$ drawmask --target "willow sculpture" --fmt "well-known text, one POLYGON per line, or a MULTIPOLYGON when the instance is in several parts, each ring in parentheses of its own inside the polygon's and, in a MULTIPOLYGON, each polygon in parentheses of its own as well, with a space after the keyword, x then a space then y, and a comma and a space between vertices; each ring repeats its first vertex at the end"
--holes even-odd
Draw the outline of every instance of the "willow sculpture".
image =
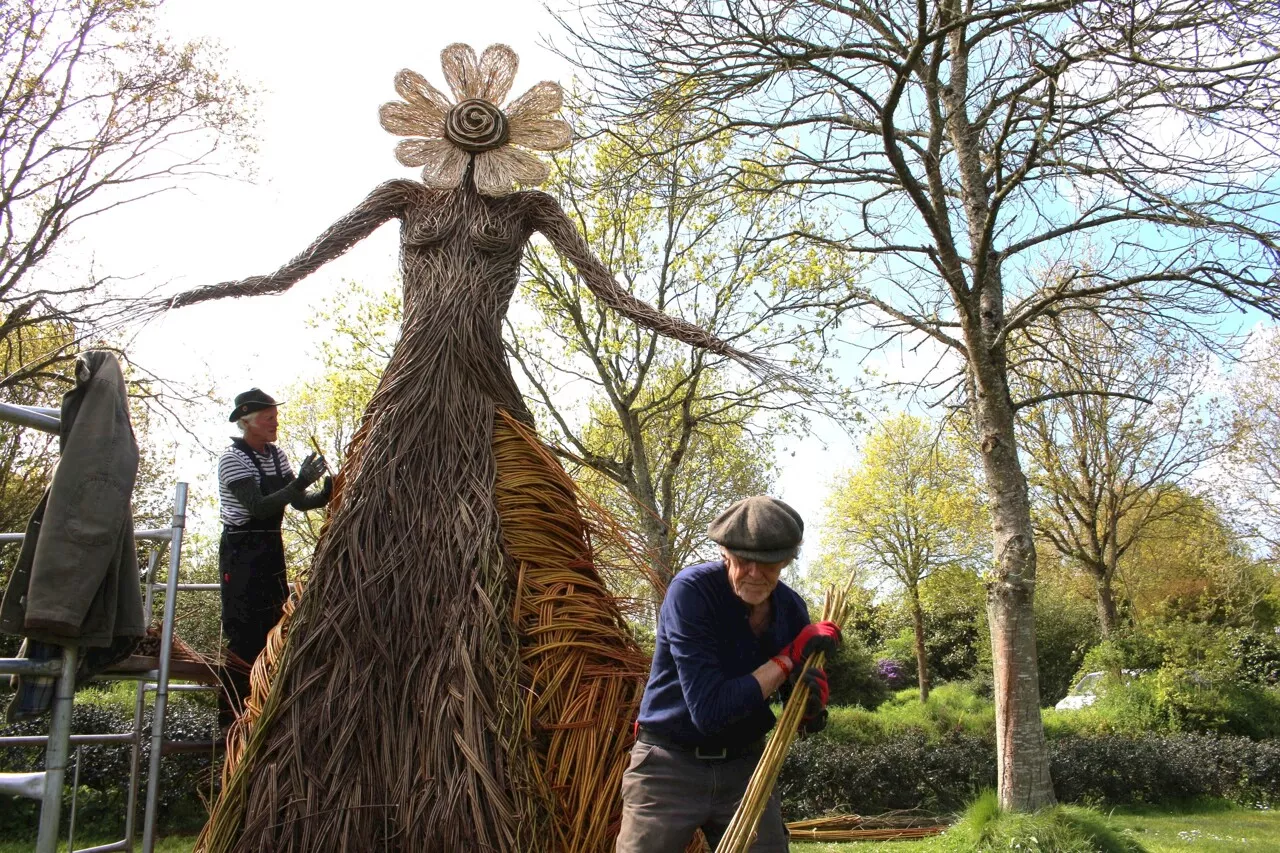
POLYGON ((500 332, 528 239, 537 231, 570 263, 601 302, 641 325, 758 368, 759 364, 698 327, 664 315, 620 288, 555 201, 543 192, 514 190, 546 180, 549 167, 523 149, 554 150, 570 144, 570 128, 556 117, 563 95, 557 84, 542 82, 501 111, 518 63, 513 50, 496 44, 477 59, 470 47, 454 44, 443 51, 443 71, 457 104, 411 70, 394 79, 400 98, 379 111, 384 129, 406 138, 395 150, 401 164, 422 167, 422 182, 388 181, 276 273, 187 291, 170 301, 175 308, 218 298, 282 292, 393 218, 400 220, 404 307, 401 338, 365 413, 300 602, 257 666, 251 717, 231 751, 237 758, 199 844, 205 851, 602 851, 610 848, 618 789, 648 660, 632 641, 593 564, 590 539, 564 471, 533 435, 531 418, 507 366, 500 332))

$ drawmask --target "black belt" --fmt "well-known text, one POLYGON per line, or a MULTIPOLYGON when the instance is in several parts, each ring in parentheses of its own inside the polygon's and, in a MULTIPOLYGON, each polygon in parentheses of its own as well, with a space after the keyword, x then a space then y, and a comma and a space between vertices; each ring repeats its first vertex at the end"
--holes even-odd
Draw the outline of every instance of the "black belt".
POLYGON ((729 760, 762 753, 764 745, 763 737, 747 744, 737 745, 691 745, 675 741, 644 727, 640 727, 637 734, 638 741, 672 751, 685 753, 702 760, 729 760))

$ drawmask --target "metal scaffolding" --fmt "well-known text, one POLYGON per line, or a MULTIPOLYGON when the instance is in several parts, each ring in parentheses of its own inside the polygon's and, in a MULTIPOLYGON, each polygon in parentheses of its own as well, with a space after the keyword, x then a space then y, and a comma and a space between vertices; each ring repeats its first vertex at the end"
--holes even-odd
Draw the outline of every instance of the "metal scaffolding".
MULTIPOLYGON (((162 588, 165 593, 157 668, 125 673, 102 673, 99 680, 138 680, 132 733, 77 735, 70 734, 78 648, 64 646, 60 660, 42 661, 0 658, 0 674, 58 676, 48 736, 0 737, 0 746, 46 746, 45 770, 37 773, 0 773, 0 792, 42 800, 36 853, 55 853, 59 839, 64 785, 71 746, 76 746, 75 776, 79 771, 79 748, 85 745, 116 744, 132 746, 128 800, 123 840, 80 850, 75 853, 99 853, 135 850, 137 798, 140 783, 142 747, 149 737, 150 747, 142 837, 142 853, 153 853, 155 836, 166 708, 171 689, 211 689, 202 685, 170 685, 176 597, 178 592, 218 590, 219 584, 184 584, 178 582, 189 485, 176 483, 171 524, 167 528, 135 531, 135 540, 155 543, 142 576, 145 623, 152 623, 155 591, 162 588), (155 691, 150 733, 143 732, 147 693, 155 691), (170 566, 163 582, 156 577, 162 551, 168 546, 170 566)), ((0 419, 55 434, 60 430, 59 410, 0 403, 0 419)), ((73 842, 75 818, 75 788, 74 783, 68 834, 68 849, 73 842)), ((0 545, 23 541, 24 533, 2 533, 0 545)))

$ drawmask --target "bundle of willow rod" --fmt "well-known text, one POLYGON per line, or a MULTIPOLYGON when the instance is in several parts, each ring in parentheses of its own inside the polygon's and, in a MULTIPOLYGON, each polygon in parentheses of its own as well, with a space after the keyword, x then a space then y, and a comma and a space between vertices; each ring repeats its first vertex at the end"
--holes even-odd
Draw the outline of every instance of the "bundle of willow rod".
POLYGON ((947 828, 943 826, 908 828, 859 829, 847 829, 825 830, 817 829, 793 830, 788 823, 788 830, 793 841, 829 842, 882 841, 918 839, 940 834, 947 828))
POLYGON ((946 828, 934 816, 911 812, 894 812, 883 815, 866 817, 858 815, 834 815, 787 823, 787 828, 792 839, 818 842, 839 842, 916 839, 941 834, 946 828))
MULTIPOLYGON (((746 791, 717 848, 716 853, 746 853, 750 847, 758 824, 776 783, 787 753, 798 732, 809 696, 809 688, 802 674, 810 669, 823 666, 826 654, 818 651, 807 659, 773 733, 749 782, 746 791)), ((822 618, 842 625, 847 615, 846 588, 842 590, 828 589, 822 618)))
POLYGON ((648 669, 648 657, 638 648, 595 568, 590 540, 572 480, 530 430, 501 410, 494 428, 494 455, 497 468, 496 502, 502 522, 502 542, 515 576, 514 617, 521 640, 521 685, 528 698, 524 710, 525 734, 532 746, 532 774, 550 798, 555 851, 590 853, 609 851, 620 819, 620 786, 632 738, 631 729, 648 669))

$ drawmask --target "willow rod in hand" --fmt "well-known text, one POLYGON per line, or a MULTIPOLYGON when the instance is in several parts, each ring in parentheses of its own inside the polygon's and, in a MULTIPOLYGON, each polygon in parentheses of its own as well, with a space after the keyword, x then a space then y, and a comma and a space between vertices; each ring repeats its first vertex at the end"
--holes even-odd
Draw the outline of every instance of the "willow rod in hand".
MULTIPOLYGON (((775 729, 748 784, 746 791, 717 848, 716 853, 747 853, 760 819, 775 786, 787 753, 797 734, 809 697, 809 686, 803 675, 812 668, 821 668, 825 662, 825 653, 817 652, 807 658, 775 729)), ((828 589, 822 618, 842 625, 847 616, 846 597, 849 585, 842 590, 828 589)))

